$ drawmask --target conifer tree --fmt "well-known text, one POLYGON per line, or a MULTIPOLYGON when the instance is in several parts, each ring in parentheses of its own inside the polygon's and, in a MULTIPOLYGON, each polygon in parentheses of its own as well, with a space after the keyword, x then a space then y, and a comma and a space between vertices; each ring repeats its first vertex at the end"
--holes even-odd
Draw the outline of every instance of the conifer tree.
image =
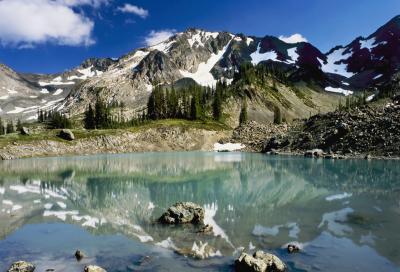
POLYGON ((222 103, 219 91, 218 92, 218 88, 215 92, 214 97, 212 108, 213 108, 213 119, 218 121, 221 120, 222 116, 222 103))
POLYGON ((6 128, 7 134, 13 133, 15 132, 14 125, 12 121, 9 121, 7 124, 6 128))
POLYGON ((278 106, 275 106, 274 111, 274 124, 281 124, 282 122, 281 110, 280 109, 278 106))
POLYGON ((86 129, 95 129, 96 127, 95 119, 95 115, 92 107, 90 103, 87 111, 85 112, 84 125, 86 129))
POLYGON ((241 125, 245 124, 248 120, 247 105, 247 100, 245 96, 242 103, 242 106, 239 118, 239 124, 241 125))
POLYGON ((20 119, 18 119, 17 122, 17 131, 21 131, 22 129, 22 123, 20 119))

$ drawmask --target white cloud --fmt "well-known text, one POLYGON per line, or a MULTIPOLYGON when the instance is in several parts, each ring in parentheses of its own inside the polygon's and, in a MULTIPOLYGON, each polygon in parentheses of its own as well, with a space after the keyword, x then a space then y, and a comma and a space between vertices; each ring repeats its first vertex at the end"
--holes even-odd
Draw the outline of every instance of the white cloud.
POLYGON ((282 36, 284 35, 279 36, 279 39, 287 43, 295 43, 304 42, 308 42, 308 40, 300 34, 297 33, 290 36, 282 36))
POLYGON ((149 14, 148 10, 144 9, 144 8, 129 4, 126 3, 124 6, 120 7, 117 8, 118 11, 125 13, 129 13, 137 15, 141 17, 142 18, 146 18, 149 14))
POLYGON ((60 3, 60 4, 72 7, 78 6, 82 6, 86 5, 94 7, 99 7, 103 4, 107 4, 111 1, 109 0, 55 0, 55 2, 60 3))
POLYGON ((166 40, 170 37, 174 35, 176 32, 176 30, 172 29, 167 29, 163 30, 157 31, 152 30, 145 39, 145 44, 148 46, 152 46, 160 43, 166 40))
POLYGON ((84 15, 73 10, 72 6, 81 5, 94 5, 106 2, 103 0, 59 0, 55 1, 51 0, 0 0, 0 43, 4 46, 13 46, 22 48, 50 42, 54 44, 76 46, 83 45, 87 46, 93 44, 92 32, 95 23, 84 15))

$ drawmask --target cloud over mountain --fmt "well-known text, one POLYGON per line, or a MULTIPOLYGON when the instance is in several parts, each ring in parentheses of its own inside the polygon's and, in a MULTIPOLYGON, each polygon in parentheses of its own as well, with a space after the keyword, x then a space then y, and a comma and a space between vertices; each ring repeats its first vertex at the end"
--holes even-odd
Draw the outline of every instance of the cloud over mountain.
POLYGON ((62 45, 77 46, 83 45, 87 46, 93 44, 92 31, 94 26, 94 22, 83 14, 74 10, 73 7, 85 5, 96 6, 108 2, 105 0, 60 0, 56 1, 48 0, 4 0, 0 2, 0 43, 4 46, 11 46, 24 48, 50 42, 51 43, 62 45))

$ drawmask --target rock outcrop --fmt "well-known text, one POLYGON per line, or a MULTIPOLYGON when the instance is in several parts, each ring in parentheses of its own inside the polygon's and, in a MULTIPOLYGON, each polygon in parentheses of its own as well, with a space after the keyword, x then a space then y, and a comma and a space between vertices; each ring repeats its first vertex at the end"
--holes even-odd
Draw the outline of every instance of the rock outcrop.
POLYGON ((32 264, 28 262, 22 261, 18 261, 14 263, 13 263, 7 271, 8 272, 32 272, 35 270, 35 266, 32 264))
POLYGON ((191 202, 179 202, 172 206, 159 218, 159 222, 166 224, 186 224, 190 223, 195 224, 203 224, 205 212, 203 207, 191 202))
POLYGON ((235 262, 235 270, 238 272, 281 272, 286 271, 286 265, 276 256, 272 254, 261 251, 256 251, 253 256, 246 253, 242 253, 239 258, 235 262))
POLYGON ((341 158, 343 155, 363 158, 368 155, 368 159, 372 156, 396 157, 400 156, 400 112, 400 102, 396 100, 392 102, 377 105, 365 106, 344 111, 337 111, 325 114, 316 115, 310 118, 298 129, 290 131, 285 135, 267 138, 262 152, 280 151, 302 154, 314 157, 321 157, 324 153, 328 153, 327 158, 341 158))
POLYGON ((58 136, 63 139, 66 140, 71 141, 75 140, 75 137, 72 131, 68 129, 62 129, 59 134, 58 136))

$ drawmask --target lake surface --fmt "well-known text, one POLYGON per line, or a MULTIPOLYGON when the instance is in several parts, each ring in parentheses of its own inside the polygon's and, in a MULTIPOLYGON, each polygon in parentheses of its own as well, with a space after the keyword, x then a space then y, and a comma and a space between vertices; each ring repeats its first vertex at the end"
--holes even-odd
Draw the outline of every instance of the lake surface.
POLYGON ((259 248, 274 253, 287 263, 290 271, 400 271, 400 161, 384 161, 345 160, 341 161, 308 159, 300 157, 268 156, 260 154, 191 152, 187 153, 148 153, 59 158, 48 158, 0 161, 0 271, 5 271, 12 262, 21 259, 33 262, 39 271, 50 269, 57 271, 82 271, 86 264, 97 264, 111 271, 232 271, 234 257, 242 248, 249 253, 259 248), (214 235, 200 235, 188 227, 167 227, 156 224, 155 220, 170 206, 179 201, 192 201, 206 207, 207 222, 214 226, 214 235), (199 246, 205 243, 214 248, 215 256, 204 260, 196 260, 178 255, 174 250, 199 246), (297 254, 287 254, 285 244, 296 241, 303 249, 297 254), (87 257, 78 263, 73 256, 76 248, 86 252, 87 257))

